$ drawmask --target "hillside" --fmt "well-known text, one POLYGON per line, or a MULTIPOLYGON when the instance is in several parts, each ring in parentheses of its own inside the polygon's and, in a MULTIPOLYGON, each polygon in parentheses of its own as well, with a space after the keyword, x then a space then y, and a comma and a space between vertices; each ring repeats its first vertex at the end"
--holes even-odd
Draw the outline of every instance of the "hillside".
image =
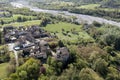
POLYGON ((0 0, 0 72, 0 80, 120 80, 120 11, 119 6, 120 0, 0 0), (115 19, 117 21, 111 21, 115 19))
POLYGON ((103 0, 101 3, 102 7, 103 7, 116 8, 120 8, 120 0, 103 0))

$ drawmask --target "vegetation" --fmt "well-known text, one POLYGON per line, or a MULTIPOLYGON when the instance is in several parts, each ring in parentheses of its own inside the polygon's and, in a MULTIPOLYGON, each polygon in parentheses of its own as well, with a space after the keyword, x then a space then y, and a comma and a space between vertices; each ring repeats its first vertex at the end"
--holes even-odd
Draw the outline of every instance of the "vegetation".
MULTIPOLYGON (((116 26, 114 26, 107 24, 101 24, 97 22, 93 22, 92 24, 86 24, 88 23, 83 24, 79 24, 75 22, 74 22, 76 18, 75 17, 71 17, 55 16, 50 14, 44 13, 33 12, 26 8, 22 8, 18 9, 14 8, 2 8, 6 11, 4 12, 0 12, 0 16, 4 14, 4 16, 0 17, 0 67, 0 79, 11 80, 120 80, 120 28, 116 26), (52 50, 56 52, 56 48, 59 47, 67 47, 69 50, 69 59, 66 61, 59 61, 52 57, 50 53, 48 53, 48 57, 45 61, 42 59, 37 59, 33 57, 29 56, 22 56, 24 52, 19 52, 17 53, 19 58, 18 59, 19 64, 17 67, 16 64, 14 52, 9 52, 8 48, 4 42, 4 38, 2 30, 3 30, 3 27, 8 26, 13 26, 17 27, 21 26, 25 27, 30 26, 34 26, 32 25, 36 25, 45 30, 45 33, 50 33, 53 38, 47 39, 45 39, 52 50), (5 15, 10 15, 11 16, 7 16, 5 15)), ((115 9, 114 8, 119 7, 118 0, 114 1, 113 5, 107 3, 111 3, 112 0, 58 0, 60 1, 51 2, 52 0, 46 0, 45 4, 46 6, 42 8, 47 8, 51 6, 52 6, 51 9, 58 9, 67 10, 71 12, 91 15, 109 18, 114 19, 119 21, 120 14, 119 10, 115 9), (46 2, 50 2, 52 3, 51 4, 47 4, 46 2), (111 7, 114 9, 108 10, 111 7), (53 7, 57 5, 59 6, 57 7, 53 7)), ((34 3, 31 5, 36 5, 40 7, 44 4, 44 2, 39 2, 44 0, 34 0, 35 1, 39 1, 34 3)), ((28 1, 34 2, 33 1, 33 0, 27 0, 28 1)), ((4 0, 0 1, 4 2, 4 0)))
POLYGON ((3 79, 7 77, 7 69, 8 63, 4 63, 0 64, 0 72, 1 70, 0 75, 0 79, 3 79))
POLYGON ((83 14, 97 16, 112 20, 120 22, 119 21, 119 20, 120 14, 119 16, 120 11, 119 9, 120 3, 119 5, 120 1, 118 0, 73 0, 75 1, 71 0, 65 0, 51 1, 52 0, 41 1, 41 0, 34 2, 31 0, 29 1, 31 1, 30 4, 38 7, 41 8, 45 9, 62 10, 68 11, 79 14, 83 14), (53 6, 58 6, 56 7, 53 6))
POLYGON ((0 63, 8 62, 10 59, 8 48, 5 46, 1 46, 0 49, 0 63))
POLYGON ((84 43, 90 42, 94 42, 94 41, 87 33, 83 31, 81 25, 77 25, 69 23, 68 23, 58 22, 60 23, 53 24, 49 24, 45 27, 43 28, 46 30, 51 33, 51 34, 56 36, 60 39, 64 41, 73 44, 71 43, 75 44, 84 43))

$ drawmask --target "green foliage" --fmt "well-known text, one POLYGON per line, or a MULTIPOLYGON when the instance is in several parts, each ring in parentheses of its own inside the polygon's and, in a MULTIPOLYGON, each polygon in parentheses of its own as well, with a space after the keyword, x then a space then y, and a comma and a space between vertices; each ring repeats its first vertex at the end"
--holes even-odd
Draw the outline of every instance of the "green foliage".
POLYGON ((88 63, 84 60, 77 58, 76 62, 73 64, 76 68, 76 69, 80 70, 87 67, 88 65, 88 63))
POLYGON ((91 69, 89 68, 83 68, 80 72, 79 74, 80 80, 102 80, 104 79, 100 78, 98 74, 91 69))
POLYGON ((43 18, 45 19, 42 19, 42 21, 40 25, 40 26, 45 27, 49 22, 50 24, 51 20, 47 18, 43 18))
POLYGON ((115 42, 114 46, 116 50, 120 50, 120 36, 118 36, 116 40, 115 41, 115 42))
POLYGON ((0 49, 0 63, 8 62, 10 59, 10 57, 8 49, 6 46, 1 46, 0 49))
POLYGON ((95 21, 94 20, 93 25, 97 27, 101 27, 103 25, 99 23, 95 21))
POLYGON ((18 17, 17 20, 17 22, 22 22, 22 18, 20 17, 18 17))
POLYGON ((100 28, 103 32, 101 37, 99 38, 103 38, 103 42, 109 46, 113 46, 116 50, 120 50, 119 49, 120 35, 119 37, 120 31, 119 33, 120 28, 119 28, 115 26, 107 26, 107 24, 104 28, 100 28), (102 30, 103 29, 105 30, 102 30))
POLYGON ((63 22, 58 22, 60 23, 53 24, 49 24, 45 27, 43 28, 46 30, 52 34, 52 35, 56 36, 65 43, 69 42, 70 44, 74 44, 85 43, 94 42, 94 41, 86 32, 82 30, 81 25, 77 25, 69 23, 63 22))
POLYGON ((109 72, 107 76, 106 80, 119 80, 120 78, 119 71, 116 69, 112 67, 109 67, 109 72))
POLYGON ((105 36, 104 40, 108 46, 110 46, 115 43, 112 42, 115 42, 116 38, 116 35, 112 34, 109 34, 105 36))
POLYGON ((10 63, 3 63, 1 64, 0 65, 0 79, 3 79, 7 77, 7 70, 6 70, 9 64, 10 63))
POLYGON ((67 69, 63 72, 61 76, 58 77, 58 80, 79 80, 79 73, 74 67, 72 64, 70 64, 68 69, 67 69))
POLYGON ((58 43, 58 44, 60 47, 64 47, 65 46, 63 42, 60 40, 58 43))
POLYGON ((24 64, 19 67, 18 68, 15 74, 15 76, 13 73, 13 76, 12 74, 10 78, 12 79, 16 77, 18 77, 15 79, 20 80, 30 80, 37 79, 39 75, 40 63, 39 61, 32 58, 30 59, 29 60, 24 63, 26 64, 24 64))
POLYGON ((106 77, 106 76, 108 72, 108 68, 107 67, 108 63, 103 59, 99 58, 101 59, 97 59, 94 64, 93 67, 94 70, 104 77, 106 77))
POLYGON ((16 65, 12 64, 9 63, 9 64, 6 69, 7 71, 7 76, 9 76, 13 73, 14 73, 16 69, 16 65))
POLYGON ((2 19, 0 23, 2 24, 0 25, 4 25, 4 21, 2 19))
MULTIPOLYGON (((29 57, 25 58, 27 61, 24 63, 25 60, 20 57, 18 60, 20 64, 20 65, 16 70, 15 65, 15 59, 11 59, 10 64, 11 65, 0 64, 2 75, 0 72, 0 78, 4 78, 3 74, 7 75, 9 76, 8 80, 105 80, 119 80, 120 78, 119 71, 118 71, 120 63, 120 54, 119 56, 120 50, 120 38, 119 33, 120 35, 120 29, 115 26, 106 25, 95 22, 94 21, 92 25, 88 25, 88 28, 84 30, 82 29, 82 25, 76 25, 71 22, 71 18, 65 18, 61 16, 55 16, 48 14, 40 13, 36 13, 25 8, 21 9, 10 9, 11 13, 14 16, 1 18, 0 20, 3 20, 4 20, 4 26, 12 25, 15 26, 24 26, 38 24, 36 25, 47 26, 42 28, 51 33, 51 35, 57 36, 57 39, 56 39, 51 42, 51 40, 48 40, 50 48, 54 51, 56 47, 61 46, 59 47, 63 47, 65 46, 69 48, 70 54, 70 58, 68 62, 67 63, 58 61, 53 57, 51 57, 51 53, 48 57, 46 63, 43 64, 43 68, 44 66, 46 70, 45 74, 41 73, 41 69, 40 62, 37 60, 32 58, 28 60, 27 60, 28 58, 29 57), (5 66, 9 66, 7 68, 7 73, 5 67, 5 66)), ((101 9, 95 10, 94 10, 96 5, 95 6, 89 5, 84 5, 84 7, 89 6, 87 7, 93 6, 90 8, 94 8, 94 9, 89 10, 83 9, 76 7, 76 4, 72 4, 78 0, 76 0, 72 2, 71 6, 70 7, 70 2, 64 2, 57 5, 61 6, 60 9, 70 9, 74 7, 77 8, 76 9, 72 9, 73 12, 87 14, 97 16, 110 16, 114 18, 119 18, 119 11, 106 11, 101 9), (66 6, 65 8, 63 7, 66 6)), ((0 48, 0 60, 7 62, 9 61, 10 56, 5 54, 10 52, 6 49, 8 48, 0 48)), ((87 3, 96 3, 102 0, 79 0, 79 1, 87 3)), ((1 31, 0 36, 0 38, 4 37, 3 36, 1 31)), ((56 5, 57 3, 58 2, 53 3, 56 5)), ((1 26, 3 22, 1 21, 1 26)), ((1 38, 1 43, 2 43, 2 39, 1 38)), ((79 3, 77 5, 80 6, 79 3)))
POLYGON ((115 8, 119 8, 120 4, 120 1, 118 0, 103 0, 102 3, 102 7, 104 7, 115 8))
POLYGON ((92 15, 93 16, 102 17, 108 19, 114 20, 115 21, 119 21, 119 18, 117 17, 120 17, 119 12, 120 14, 120 11, 115 9, 108 9, 110 8, 106 9, 100 9, 102 8, 98 9, 100 8, 92 9, 87 9, 77 8, 73 8, 68 11, 70 12, 80 14, 92 15))
POLYGON ((49 69, 47 69, 47 73, 50 74, 60 75, 63 69, 63 63, 55 60, 54 58, 48 57, 47 62, 48 66, 49 64, 49 69), (52 71, 52 73, 49 72, 52 71))

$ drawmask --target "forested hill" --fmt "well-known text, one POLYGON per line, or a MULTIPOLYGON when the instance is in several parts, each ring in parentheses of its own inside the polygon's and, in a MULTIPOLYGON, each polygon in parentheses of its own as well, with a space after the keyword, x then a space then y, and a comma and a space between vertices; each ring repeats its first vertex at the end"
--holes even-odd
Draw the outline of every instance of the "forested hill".
POLYGON ((120 0, 103 0, 101 3, 102 6, 105 7, 116 8, 120 8, 120 0))
POLYGON ((47 2, 60 1, 72 2, 77 3, 95 3, 103 1, 104 0, 26 0, 29 1, 42 1, 47 2))
MULTIPOLYGON (((71 2, 84 3, 100 3, 107 7, 107 6, 111 7, 109 6, 113 7, 117 7, 120 6, 120 0, 58 0, 61 1, 67 1, 71 2)), ((51 0, 47 0, 49 1, 51 0)))
POLYGON ((33 1, 44 2, 48 2, 61 1, 71 2, 79 4, 83 4, 96 3, 100 3, 103 7, 107 7, 116 8, 120 7, 120 0, 25 0, 28 1, 33 1))
POLYGON ((67 1, 74 2, 79 3, 77 2, 82 3, 95 3, 103 1, 101 0, 60 0, 63 1, 67 1))
MULTIPOLYGON (((89 4, 94 3, 99 3, 104 7, 118 8, 120 7, 120 0, 22 0, 24 1, 28 1, 41 2, 46 2, 50 3, 48 2, 60 1, 71 2, 79 4, 87 4, 91 3, 89 4)), ((5 2, 18 1, 22 1, 20 0, 0 0, 0 4, 1 2, 5 2)))

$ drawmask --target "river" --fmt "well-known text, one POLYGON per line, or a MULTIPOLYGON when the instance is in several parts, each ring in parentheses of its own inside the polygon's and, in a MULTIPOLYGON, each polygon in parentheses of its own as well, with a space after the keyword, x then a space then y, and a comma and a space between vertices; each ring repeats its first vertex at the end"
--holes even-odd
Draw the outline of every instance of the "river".
POLYGON ((62 11, 52 10, 48 10, 42 9, 28 5, 28 4, 21 1, 16 1, 18 2, 11 2, 11 4, 13 7, 20 8, 24 7, 28 8, 32 11, 39 12, 49 13, 55 15, 62 13, 64 13, 60 15, 67 16, 75 16, 76 17, 78 22, 81 23, 81 22, 85 22, 89 24, 90 24, 94 21, 96 21, 100 23, 111 24, 112 25, 119 26, 120 28, 120 22, 116 22, 111 20, 108 20, 103 18, 86 15, 80 14, 71 13, 67 11, 62 11))

